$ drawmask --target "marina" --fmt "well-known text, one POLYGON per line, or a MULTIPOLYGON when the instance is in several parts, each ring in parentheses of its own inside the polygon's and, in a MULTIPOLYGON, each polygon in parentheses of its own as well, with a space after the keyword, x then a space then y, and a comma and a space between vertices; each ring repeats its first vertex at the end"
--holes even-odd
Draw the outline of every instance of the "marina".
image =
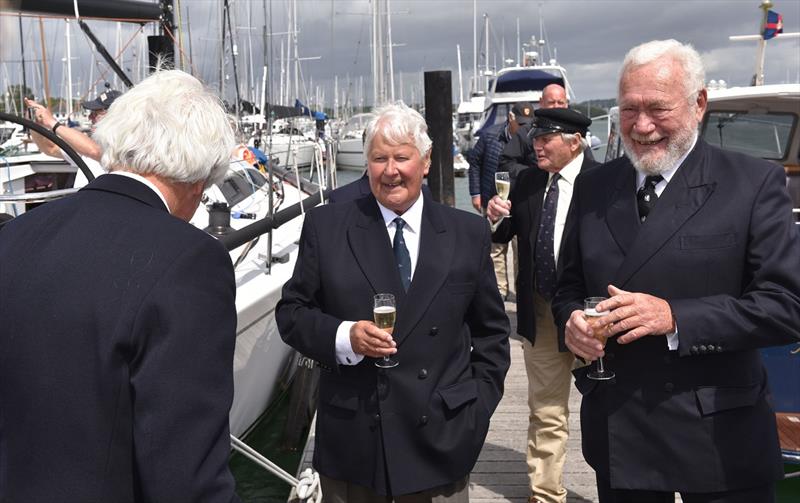
MULTIPOLYGON (((176 2, 74 2, 53 0, 21 1, 23 15, 2 13, 3 42, 19 20, 20 41, 32 42, 31 29, 22 24, 43 15, 69 48, 78 7, 96 32, 107 35, 116 29, 114 53, 121 73, 106 69, 101 77, 73 75, 68 63, 76 56, 64 55, 61 91, 48 90, 46 36, 40 17, 41 55, 27 61, 36 71, 15 88, 62 109, 58 116, 86 128, 87 118, 72 108, 77 102, 93 97, 101 79, 124 91, 126 71, 136 82, 146 74, 149 32, 171 48, 171 61, 204 75, 237 120, 239 143, 223 183, 208 188, 190 223, 216 237, 227 247, 235 271, 237 326, 233 367, 235 392, 229 418, 232 441, 230 464, 243 502, 299 501, 289 484, 242 454, 249 445, 298 480, 309 467, 314 445, 315 363, 282 342, 275 320, 275 307, 298 259, 298 242, 306 210, 323 203, 329 190, 360 178, 364 168, 363 131, 374 103, 400 99, 425 112, 423 75, 440 61, 416 51, 414 71, 400 72, 400 55, 414 40, 395 27, 403 22, 388 0, 358 4, 372 20, 348 27, 347 37, 359 34, 358 42, 345 47, 333 31, 350 14, 326 2, 322 26, 302 2, 176 2), (218 33, 212 41, 194 37, 196 65, 192 61, 188 14, 202 12, 218 33), (340 62, 332 75, 314 74, 337 51, 370 54, 368 69, 340 62), (304 50, 302 40, 329 28, 331 37, 318 46, 322 57, 304 50), (134 16, 124 8, 135 4, 143 9, 134 16), (71 87, 78 78, 85 80, 80 91, 71 87), (123 33, 139 29, 125 44, 123 33), (165 21, 167 3, 175 18, 165 21)), ((613 97, 615 72, 604 73, 605 81, 591 74, 603 66, 562 49, 560 61, 550 54, 540 4, 537 23, 517 20, 516 47, 498 40, 500 22, 484 14, 483 31, 478 38, 478 2, 462 2, 472 18, 473 75, 463 84, 460 46, 457 66, 442 63, 459 76, 453 81, 453 198, 455 207, 472 213, 465 156, 485 127, 504 122, 515 101, 538 103, 543 87, 554 82, 565 87, 573 105, 592 117, 592 151, 597 161, 610 160, 624 154, 619 137, 619 111, 614 106, 593 106, 590 98, 613 97)), ((725 84, 715 79, 709 93, 709 111, 700 132, 708 143, 782 163, 800 230, 800 74, 789 62, 784 83, 755 86, 725 84)), ((3 52, 0 67, 0 223, 78 190, 94 176, 75 153, 71 162, 38 152, 26 129, 38 131, 27 117, 19 96, 12 95, 15 58, 3 52)), ((505 309, 512 322, 512 365, 506 380, 505 394, 492 419, 490 432, 470 479, 470 502, 528 502, 525 454, 528 421, 527 384, 520 341, 515 331, 516 303, 506 302, 505 309)), ((798 345, 763 350, 776 400, 786 471, 800 473, 800 405, 798 345)), ((568 503, 598 502, 595 475, 581 455, 580 395, 573 385, 570 397, 570 432, 564 480, 568 503)), ((778 484, 778 503, 794 502, 800 498, 800 475, 778 484)), ((92 66, 103 67, 96 43, 91 46, 92 66)), ((420 16, 417 3, 402 3, 420 16)), ((434 20, 442 30, 449 21, 434 20)), ((85 39, 94 38, 87 26, 85 39)))

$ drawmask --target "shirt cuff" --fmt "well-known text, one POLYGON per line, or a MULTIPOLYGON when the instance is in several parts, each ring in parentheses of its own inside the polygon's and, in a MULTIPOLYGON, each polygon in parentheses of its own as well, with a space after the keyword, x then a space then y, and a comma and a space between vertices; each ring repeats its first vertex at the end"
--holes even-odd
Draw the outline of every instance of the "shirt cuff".
POLYGON ((675 332, 666 335, 668 345, 668 349, 674 351, 678 350, 679 345, 679 341, 678 332, 677 322, 675 322, 675 332))
POLYGON ((341 365, 355 365, 361 362, 364 357, 364 355, 354 353, 350 340, 350 329, 356 323, 352 321, 343 321, 339 326, 336 333, 335 348, 335 354, 337 363, 341 365))

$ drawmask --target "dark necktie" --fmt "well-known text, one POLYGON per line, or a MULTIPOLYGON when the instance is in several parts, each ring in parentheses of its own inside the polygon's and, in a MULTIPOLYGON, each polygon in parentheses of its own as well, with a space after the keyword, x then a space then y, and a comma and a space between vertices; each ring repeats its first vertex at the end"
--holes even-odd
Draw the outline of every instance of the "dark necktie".
POLYGON ((393 243, 393 250, 403 286, 407 292, 411 281, 411 262, 409 253, 403 235, 403 229, 406 223, 402 218, 398 217, 393 220, 396 227, 393 243))
POLYGON ((647 176, 643 185, 637 192, 638 210, 641 222, 644 222, 651 211, 657 202, 658 196, 655 190, 655 186, 664 178, 660 175, 656 175, 652 176, 647 176))
POLYGON ((558 184, 559 174, 555 174, 551 179, 551 183, 543 204, 535 250, 535 281, 536 289, 545 300, 550 301, 555 293, 557 281, 554 254, 554 231, 558 197, 558 184))

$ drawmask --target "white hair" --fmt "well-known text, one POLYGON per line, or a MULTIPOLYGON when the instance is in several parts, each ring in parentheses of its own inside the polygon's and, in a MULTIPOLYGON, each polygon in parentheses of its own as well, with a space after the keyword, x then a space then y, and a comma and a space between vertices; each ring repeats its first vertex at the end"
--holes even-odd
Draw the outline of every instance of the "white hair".
POLYGON ((685 77, 682 81, 690 104, 695 103, 699 92, 705 87, 705 69, 699 53, 689 44, 683 44, 673 39, 667 40, 656 40, 644 43, 631 49, 624 59, 620 76, 620 83, 628 71, 635 67, 646 65, 664 57, 672 58, 684 72, 685 77))
POLYGON ((102 163, 109 171, 124 170, 143 175, 156 175, 178 183, 195 183, 202 180, 208 186, 221 180, 228 168, 234 143, 234 132, 232 119, 226 112, 220 100, 196 78, 179 70, 167 70, 154 73, 114 101, 103 120, 99 122, 93 137, 103 149, 102 163))
POLYGON ((581 151, 585 150, 589 145, 588 140, 582 135, 578 133, 561 133, 562 139, 565 143, 572 143, 576 139, 578 140, 581 146, 581 151))
POLYGON ((375 135, 379 132, 389 144, 398 145, 407 143, 410 138, 419 152, 421 157, 425 157, 430 152, 432 145, 432 141, 427 133, 427 125, 424 118, 416 111, 406 105, 401 101, 385 104, 373 112, 376 116, 367 124, 364 145, 364 153, 369 153, 375 135))

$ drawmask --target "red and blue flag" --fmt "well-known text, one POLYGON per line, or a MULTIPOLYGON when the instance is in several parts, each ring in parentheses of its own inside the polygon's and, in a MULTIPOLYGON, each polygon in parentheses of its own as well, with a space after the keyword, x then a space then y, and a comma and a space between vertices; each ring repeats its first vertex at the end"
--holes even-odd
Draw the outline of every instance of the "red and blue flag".
POLYGON ((783 32, 783 26, 782 15, 772 10, 768 10, 767 17, 762 35, 764 40, 768 40, 783 32))

